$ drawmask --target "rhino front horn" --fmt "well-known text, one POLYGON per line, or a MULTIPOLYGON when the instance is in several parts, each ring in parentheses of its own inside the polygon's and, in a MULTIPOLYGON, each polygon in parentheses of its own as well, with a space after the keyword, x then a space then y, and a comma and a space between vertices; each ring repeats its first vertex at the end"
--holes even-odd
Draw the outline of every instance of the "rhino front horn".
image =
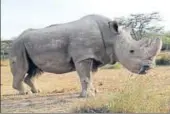
POLYGON ((147 52, 148 50, 149 57, 152 57, 157 55, 160 51, 162 47, 162 40, 159 38, 155 38, 151 40, 150 47, 149 45, 147 52))

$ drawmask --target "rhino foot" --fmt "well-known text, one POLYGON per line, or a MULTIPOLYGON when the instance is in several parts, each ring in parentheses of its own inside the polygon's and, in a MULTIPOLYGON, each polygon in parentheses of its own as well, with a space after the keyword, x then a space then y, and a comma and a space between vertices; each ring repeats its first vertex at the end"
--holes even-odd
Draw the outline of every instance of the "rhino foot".
POLYGON ((31 95, 33 93, 29 90, 25 91, 19 91, 19 95, 31 95))
POLYGON ((41 91, 41 89, 31 89, 32 93, 40 93, 41 91))
POLYGON ((91 97, 95 97, 95 96, 97 92, 97 90, 95 89, 90 89, 87 91, 83 91, 81 92, 79 97, 84 98, 91 97))

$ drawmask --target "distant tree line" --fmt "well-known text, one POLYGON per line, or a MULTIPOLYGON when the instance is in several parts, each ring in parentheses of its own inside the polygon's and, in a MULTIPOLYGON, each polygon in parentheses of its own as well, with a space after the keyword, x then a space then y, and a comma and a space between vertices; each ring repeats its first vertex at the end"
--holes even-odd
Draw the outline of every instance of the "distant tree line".
POLYGON ((12 42, 12 40, 3 40, 5 41, 1 41, 1 59, 7 59, 9 54, 9 52, 12 42))

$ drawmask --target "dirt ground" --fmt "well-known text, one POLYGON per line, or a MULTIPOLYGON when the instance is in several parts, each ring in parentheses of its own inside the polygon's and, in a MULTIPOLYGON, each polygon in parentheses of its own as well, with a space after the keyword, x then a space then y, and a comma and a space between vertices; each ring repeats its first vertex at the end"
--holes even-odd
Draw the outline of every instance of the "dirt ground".
MULTIPOLYGON (((17 95, 17 91, 15 91, 12 87, 12 76, 10 72, 9 67, 8 65, 2 65, 1 68, 1 112, 5 113, 27 112, 32 113, 30 112, 39 113, 58 113, 63 112, 67 113, 72 111, 71 110, 74 106, 79 105, 80 101, 84 101, 87 99, 79 98, 80 86, 79 79, 76 72, 73 72, 60 75, 48 73, 44 73, 38 78, 37 82, 43 93, 28 95, 17 95)), ((121 89, 125 86, 129 79, 130 80, 136 78, 147 78, 152 80, 153 82, 151 89, 155 91, 159 90, 158 94, 163 93, 164 95, 165 91, 169 91, 170 89, 170 67, 165 67, 161 66, 163 67, 157 67, 149 72, 147 75, 139 76, 137 74, 133 74, 123 68, 110 70, 111 69, 104 69, 100 70, 93 76, 94 84, 94 85, 98 90, 99 91, 97 95, 103 95, 108 92, 112 92, 121 91, 121 89)))

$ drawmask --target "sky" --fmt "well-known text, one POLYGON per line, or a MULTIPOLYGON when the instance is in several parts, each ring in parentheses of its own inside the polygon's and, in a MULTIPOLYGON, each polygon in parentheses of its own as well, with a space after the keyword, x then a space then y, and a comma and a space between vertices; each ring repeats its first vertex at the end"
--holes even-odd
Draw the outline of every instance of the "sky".
POLYGON ((159 12, 161 17, 163 20, 161 24, 165 26, 165 30, 170 30, 170 27, 169 0, 1 0, 1 40, 5 40, 10 39, 13 37, 17 37, 19 35, 25 30, 29 28, 42 28, 49 25, 54 24, 56 24, 68 22, 76 20, 86 15, 91 14, 99 14, 110 18, 113 19, 116 17, 127 16, 131 14, 142 13, 144 13, 159 12))

